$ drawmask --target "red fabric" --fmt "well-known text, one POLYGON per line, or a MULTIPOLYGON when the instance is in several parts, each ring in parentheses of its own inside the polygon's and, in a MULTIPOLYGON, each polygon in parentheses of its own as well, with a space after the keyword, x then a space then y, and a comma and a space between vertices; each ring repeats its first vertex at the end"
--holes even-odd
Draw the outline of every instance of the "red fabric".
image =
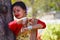
POLYGON ((41 24, 42 25, 42 29, 46 27, 46 25, 43 21, 39 20, 38 20, 37 24, 41 24))
MULTIPOLYGON (((9 23, 9 28, 16 36, 21 29, 23 25, 21 24, 17 24, 16 21, 13 21, 9 23)), ((46 24, 40 20, 38 20, 37 24, 41 24, 42 25, 42 29, 46 27, 46 24)), ((36 30, 36 34, 37 36, 37 32, 36 30)), ((31 21, 31 20, 30 19, 30 21, 31 21)))
MULTIPOLYGON (((46 27, 46 24, 42 21, 38 19, 37 24, 41 24, 42 25, 42 29, 46 27)), ((31 21, 33 19, 28 20, 31 21)))
POLYGON ((13 21, 8 24, 9 26, 9 28, 16 36, 18 33, 21 29, 23 25, 21 24, 17 24, 16 21, 13 21))

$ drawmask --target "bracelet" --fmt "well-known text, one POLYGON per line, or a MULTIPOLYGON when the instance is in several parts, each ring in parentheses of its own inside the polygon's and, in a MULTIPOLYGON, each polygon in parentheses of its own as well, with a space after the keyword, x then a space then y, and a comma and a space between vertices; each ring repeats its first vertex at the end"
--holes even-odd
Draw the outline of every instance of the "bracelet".
POLYGON ((32 29, 32 26, 30 26, 26 27, 30 30, 32 29))
POLYGON ((22 18, 23 21, 26 21, 27 19, 27 17, 22 18))

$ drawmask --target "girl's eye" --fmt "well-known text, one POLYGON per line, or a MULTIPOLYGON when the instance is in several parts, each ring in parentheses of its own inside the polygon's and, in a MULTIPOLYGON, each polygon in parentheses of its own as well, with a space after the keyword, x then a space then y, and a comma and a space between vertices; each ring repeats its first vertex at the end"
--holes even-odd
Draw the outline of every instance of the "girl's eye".
POLYGON ((17 10, 17 12, 20 12, 20 10, 17 10))
POLYGON ((20 12, 20 10, 15 10, 17 11, 13 11, 13 13, 20 12))

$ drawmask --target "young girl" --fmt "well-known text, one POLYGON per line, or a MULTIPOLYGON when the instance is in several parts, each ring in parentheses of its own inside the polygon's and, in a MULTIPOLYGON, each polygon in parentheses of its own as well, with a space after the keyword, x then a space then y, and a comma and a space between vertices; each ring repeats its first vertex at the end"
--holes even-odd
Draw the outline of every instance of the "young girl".
POLYGON ((10 29, 16 35, 16 38, 17 40, 37 40, 37 29, 42 29, 46 27, 45 23, 40 20, 37 19, 29 19, 26 17, 27 14, 26 13, 27 13, 27 9, 26 6, 24 2, 20 1, 20 2, 17 2, 12 5, 12 11, 14 13, 15 16, 18 20, 15 20, 9 23, 9 27, 10 29), (29 31, 29 33, 26 34, 22 34, 22 33, 25 33, 26 31, 29 31), (34 21, 37 20, 37 23, 33 25, 34 21), (24 35, 24 36, 21 36, 24 35), (22 38, 22 37, 24 37, 22 38), (21 35, 22 34, 22 35, 21 35), (19 36, 20 36, 20 37, 19 36), (27 38, 27 39, 26 39, 27 38))

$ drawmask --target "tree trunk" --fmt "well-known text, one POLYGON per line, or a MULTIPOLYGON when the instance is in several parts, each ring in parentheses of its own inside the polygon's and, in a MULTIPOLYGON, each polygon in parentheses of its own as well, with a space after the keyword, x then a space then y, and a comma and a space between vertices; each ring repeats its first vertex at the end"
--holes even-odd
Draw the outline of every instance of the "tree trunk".
POLYGON ((10 31, 8 27, 8 23, 13 20, 13 16, 11 10, 11 0, 0 0, 0 9, 1 9, 0 12, 0 40, 15 40, 15 38, 14 34, 10 31), (5 8, 3 7, 7 7, 5 10, 1 10, 3 9, 5 8), (4 11, 8 10, 7 11, 7 12, 4 11), (2 7, 3 8, 1 8, 1 7, 2 7))
MULTIPOLYGON (((37 35, 37 30, 33 30, 31 31, 30 40, 37 40, 37 36, 36 33, 37 35)), ((32 14, 32 18, 36 19, 36 11, 34 7, 34 0, 29 0, 31 1, 32 11, 33 9, 32 14)), ((34 21, 33 25, 37 24, 37 20, 34 20, 34 21)))

